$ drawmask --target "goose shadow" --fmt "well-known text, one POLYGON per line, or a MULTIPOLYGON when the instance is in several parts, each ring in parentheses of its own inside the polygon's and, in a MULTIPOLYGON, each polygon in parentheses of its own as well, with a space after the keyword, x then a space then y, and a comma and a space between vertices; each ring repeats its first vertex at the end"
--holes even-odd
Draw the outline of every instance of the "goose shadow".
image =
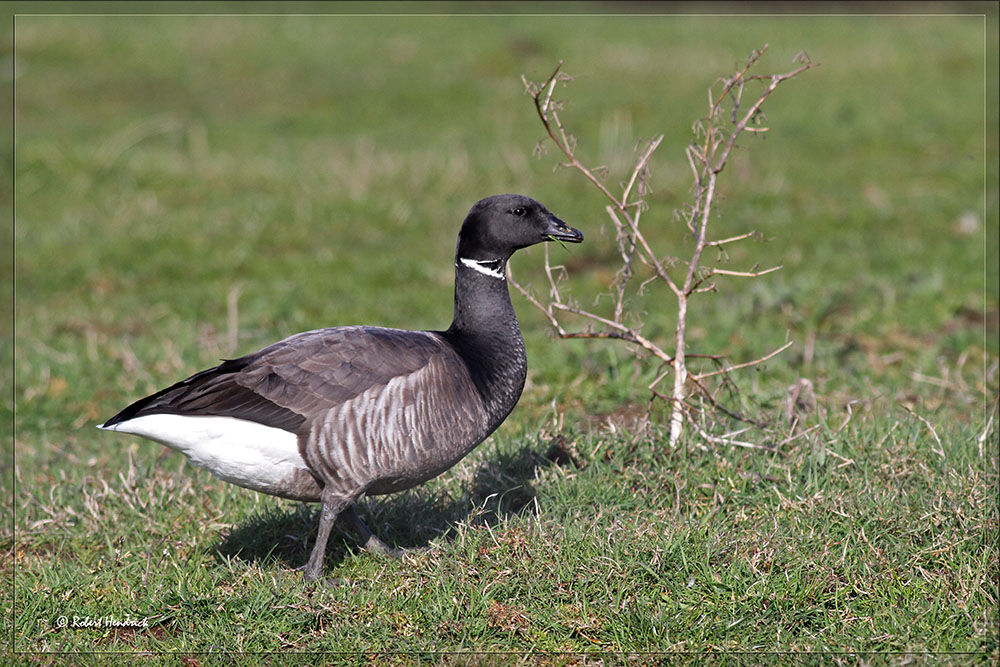
MULTIPOLYGON (((438 538, 448 539, 459 523, 465 522, 474 526, 494 526, 506 518, 534 511, 536 469, 572 463, 557 442, 545 453, 539 453, 534 446, 525 444, 510 452, 499 452, 479 465, 469 482, 460 486, 456 493, 448 493, 441 484, 430 483, 396 494, 366 498, 356 506, 359 514, 368 526, 390 546, 423 547, 438 538)), ((246 519, 221 539, 211 550, 219 562, 237 559, 245 562, 274 565, 290 569, 299 568, 307 561, 315 538, 320 507, 318 503, 297 503, 290 508, 286 505, 271 507, 246 519)), ((330 568, 339 565, 351 554, 360 550, 356 538, 338 523, 327 546, 325 565, 330 568)))

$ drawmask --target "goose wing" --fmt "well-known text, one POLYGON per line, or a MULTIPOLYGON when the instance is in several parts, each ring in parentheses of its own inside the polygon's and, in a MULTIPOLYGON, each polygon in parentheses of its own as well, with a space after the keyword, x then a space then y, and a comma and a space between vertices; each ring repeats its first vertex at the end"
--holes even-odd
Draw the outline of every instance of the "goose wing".
POLYGON ((435 360, 454 352, 435 334, 373 327, 339 327, 305 332, 280 341, 257 352, 237 359, 226 360, 218 366, 201 372, 133 403, 105 423, 105 427, 144 415, 157 413, 226 416, 243 419, 294 432, 311 416, 351 400, 373 387, 385 385, 395 378, 416 373, 435 360))

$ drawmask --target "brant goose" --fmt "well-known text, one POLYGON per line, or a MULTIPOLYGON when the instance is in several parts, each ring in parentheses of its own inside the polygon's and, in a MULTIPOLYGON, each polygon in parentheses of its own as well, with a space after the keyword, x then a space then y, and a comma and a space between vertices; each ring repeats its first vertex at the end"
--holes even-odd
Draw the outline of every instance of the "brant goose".
POLYGON ((474 205, 462 225, 457 243, 453 322, 446 331, 412 331, 362 326, 329 328, 299 333, 242 358, 228 360, 131 404, 99 428, 139 435, 177 450, 224 481, 280 497, 322 503, 317 538, 305 569, 305 580, 316 580, 321 574, 327 540, 334 521, 339 519, 358 535, 364 547, 373 552, 398 555, 367 528, 352 507, 364 495, 386 494, 411 488, 451 468, 496 429, 516 405, 526 378, 525 348, 505 279, 506 262, 516 250, 549 240, 581 242, 584 237, 530 197, 508 194, 485 198, 474 205))

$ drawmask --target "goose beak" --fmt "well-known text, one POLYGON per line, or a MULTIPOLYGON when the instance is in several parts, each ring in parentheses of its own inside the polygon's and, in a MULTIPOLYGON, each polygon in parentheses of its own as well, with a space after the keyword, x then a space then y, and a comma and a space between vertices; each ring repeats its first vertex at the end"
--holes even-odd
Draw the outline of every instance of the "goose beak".
POLYGON ((579 243, 583 241, 584 237, 582 233, 578 230, 569 226, 564 222, 551 214, 548 220, 549 225, 543 236, 545 240, 556 241, 562 241, 574 243, 579 243))

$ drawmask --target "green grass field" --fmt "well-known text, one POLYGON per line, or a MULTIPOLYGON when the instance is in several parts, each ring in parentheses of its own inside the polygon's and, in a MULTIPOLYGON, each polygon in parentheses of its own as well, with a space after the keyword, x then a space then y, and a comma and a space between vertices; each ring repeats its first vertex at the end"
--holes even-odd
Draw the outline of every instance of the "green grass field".
MULTIPOLYGON (((996 27, 975 16, 563 16, 18 16, 4 43, 16 125, 3 198, 13 205, 12 327, 4 324, 4 427, 14 445, 2 482, 14 517, 4 528, 5 630, 19 659, 39 653, 166 653, 211 665, 216 652, 276 652, 311 665, 316 651, 348 652, 355 662, 501 664, 520 653, 564 665, 609 652, 673 652, 693 663, 709 652, 735 652, 733 662, 782 661, 772 652, 955 653, 924 660, 998 661, 998 356, 996 27), (691 245, 671 215, 688 197, 689 170, 682 153, 712 83, 766 42, 762 71, 787 71, 801 49, 822 66, 780 87, 765 107, 770 134, 746 139, 722 178, 717 236, 760 230, 767 241, 732 249, 729 268, 783 264, 783 270, 754 281, 731 281, 691 305, 691 350, 750 360, 790 340, 794 347, 763 367, 734 376, 745 400, 779 421, 787 387, 801 377, 815 383, 818 408, 805 417, 814 437, 766 442, 777 452, 710 446, 689 435, 676 451, 667 447, 662 407, 650 428, 637 429, 651 369, 611 342, 554 340, 543 318, 515 293, 531 366, 525 393, 507 424, 451 472, 411 492, 366 501, 361 511, 388 543, 432 546, 428 553, 392 561, 356 551, 339 533, 332 536, 325 569, 340 587, 307 587, 299 574, 315 535, 316 508, 226 485, 160 446, 93 428, 132 400, 196 371, 304 329, 355 322, 437 330, 450 323, 454 238, 468 206, 490 193, 519 192, 533 196, 588 236, 584 245, 549 249, 570 268, 570 283, 581 302, 592 303, 617 267, 600 194, 548 154, 531 154, 543 132, 519 77, 543 79, 561 59, 576 78, 562 93, 582 158, 608 167, 612 186, 625 175, 637 139, 666 134, 655 159, 645 229, 663 253, 684 257, 691 245)), ((669 336, 675 319, 669 294, 652 289, 634 301, 656 336, 669 336)), ((543 290, 540 248, 515 257, 517 277, 543 290)))

